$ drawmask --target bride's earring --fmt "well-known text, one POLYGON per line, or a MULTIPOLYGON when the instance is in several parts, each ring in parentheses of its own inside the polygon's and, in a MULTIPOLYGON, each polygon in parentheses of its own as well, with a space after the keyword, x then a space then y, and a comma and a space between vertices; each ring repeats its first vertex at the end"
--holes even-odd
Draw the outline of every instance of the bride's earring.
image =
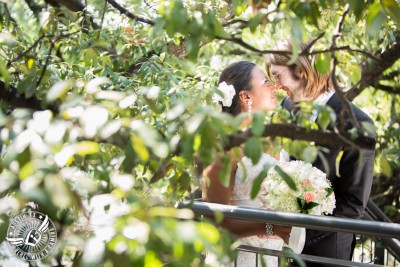
POLYGON ((252 117, 252 101, 253 100, 249 99, 247 101, 248 112, 247 110, 248 116, 248 117, 252 117))

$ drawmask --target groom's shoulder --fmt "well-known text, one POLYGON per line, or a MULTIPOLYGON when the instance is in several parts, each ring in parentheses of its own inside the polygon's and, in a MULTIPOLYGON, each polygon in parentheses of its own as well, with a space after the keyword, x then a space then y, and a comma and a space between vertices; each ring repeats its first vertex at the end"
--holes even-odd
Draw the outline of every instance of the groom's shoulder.
POLYGON ((374 123, 371 117, 364 111, 359 107, 353 103, 351 102, 350 102, 354 111, 355 116, 358 121, 372 123, 370 124, 374 124, 374 123))

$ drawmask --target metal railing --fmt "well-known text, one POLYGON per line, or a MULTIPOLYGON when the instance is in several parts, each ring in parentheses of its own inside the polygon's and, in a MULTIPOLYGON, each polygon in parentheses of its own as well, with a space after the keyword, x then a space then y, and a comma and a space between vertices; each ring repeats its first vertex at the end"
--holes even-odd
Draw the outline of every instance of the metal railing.
MULTIPOLYGON (((213 216, 215 211, 221 212, 225 218, 242 220, 260 222, 266 222, 283 225, 303 227, 308 228, 333 232, 347 232, 362 235, 383 238, 395 244, 400 240, 400 224, 385 222, 358 220, 328 216, 321 216, 272 211, 263 209, 251 208, 196 201, 187 201, 180 204, 181 208, 191 208, 195 214, 202 215, 213 216)), ((245 246, 240 246, 238 250, 263 255, 272 255, 281 258, 299 258, 307 262, 322 262, 337 266, 372 266, 370 264, 319 257, 307 255, 295 255, 282 251, 276 251, 267 249, 245 246)))
MULTIPOLYGON (((374 238, 370 238, 363 236, 357 236, 357 242, 359 245, 361 253, 355 260, 359 260, 362 262, 372 262, 376 264, 383 264, 386 266, 400 266, 400 241, 390 238, 380 238, 376 237, 374 238)), ((370 199, 367 204, 366 210, 362 218, 364 220, 385 222, 392 223, 392 222, 378 206, 370 199)))

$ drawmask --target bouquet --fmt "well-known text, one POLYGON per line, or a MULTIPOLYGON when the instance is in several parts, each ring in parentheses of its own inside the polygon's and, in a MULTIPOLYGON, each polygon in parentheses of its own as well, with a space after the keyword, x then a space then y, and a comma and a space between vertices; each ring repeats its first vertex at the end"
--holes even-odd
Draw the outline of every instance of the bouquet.
POLYGON ((288 162, 282 162, 271 168, 261 186, 261 190, 259 196, 261 201, 267 209, 278 211, 282 211, 317 215, 332 214, 336 201, 330 181, 326 178, 326 174, 308 163, 301 161, 292 161, 288 162))

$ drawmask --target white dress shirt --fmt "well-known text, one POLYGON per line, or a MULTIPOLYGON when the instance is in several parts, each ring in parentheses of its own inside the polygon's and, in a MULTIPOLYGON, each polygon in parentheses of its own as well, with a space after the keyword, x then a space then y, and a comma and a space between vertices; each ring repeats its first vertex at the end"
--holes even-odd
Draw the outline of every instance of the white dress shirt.
MULTIPOLYGON (((331 92, 326 92, 317 97, 313 102, 320 105, 326 105, 329 100, 333 95, 336 92, 334 91, 329 91, 331 92)), ((316 121, 318 114, 316 110, 313 110, 311 115, 309 120, 316 121)))

